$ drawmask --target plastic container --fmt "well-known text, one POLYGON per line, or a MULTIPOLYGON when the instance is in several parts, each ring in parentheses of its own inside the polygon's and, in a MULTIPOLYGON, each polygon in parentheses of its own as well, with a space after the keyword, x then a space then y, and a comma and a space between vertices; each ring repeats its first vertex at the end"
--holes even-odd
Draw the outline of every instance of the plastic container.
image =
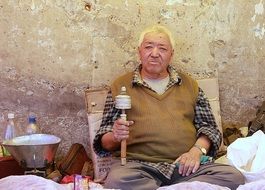
POLYGON ((26 133, 29 135, 32 134, 36 134, 40 133, 40 129, 38 125, 37 126, 36 117, 37 116, 31 115, 28 117, 28 125, 26 129, 26 133))

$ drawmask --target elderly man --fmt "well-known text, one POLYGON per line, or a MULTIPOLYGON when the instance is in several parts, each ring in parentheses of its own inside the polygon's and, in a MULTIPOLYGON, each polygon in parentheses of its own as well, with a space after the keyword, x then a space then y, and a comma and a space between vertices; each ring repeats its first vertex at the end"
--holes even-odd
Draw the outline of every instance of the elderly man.
POLYGON ((201 159, 203 155, 215 157, 219 148, 222 138, 217 126, 208 101, 202 89, 198 87, 198 83, 186 74, 177 71, 170 65, 174 51, 174 41, 172 35, 168 29, 159 25, 155 25, 143 31, 140 37, 138 51, 139 51, 140 63, 134 72, 130 72, 118 78, 112 83, 111 88, 106 101, 103 119, 94 141, 94 148, 97 153, 102 156, 112 153, 114 159, 109 173, 105 182, 105 187, 126 190, 134 189, 145 190, 154 190, 161 186, 174 184, 186 181, 201 181, 228 187, 235 190, 239 185, 244 183, 244 179, 241 173, 233 167, 226 165, 211 163, 212 162, 201 163, 201 159), (115 98, 119 93, 122 86, 125 86, 132 100, 132 108, 126 112, 128 116, 128 122, 120 118, 120 110, 116 109, 114 104, 115 98), (127 140, 127 155, 128 163, 122 167, 119 160, 120 150, 120 142, 125 139, 127 140))

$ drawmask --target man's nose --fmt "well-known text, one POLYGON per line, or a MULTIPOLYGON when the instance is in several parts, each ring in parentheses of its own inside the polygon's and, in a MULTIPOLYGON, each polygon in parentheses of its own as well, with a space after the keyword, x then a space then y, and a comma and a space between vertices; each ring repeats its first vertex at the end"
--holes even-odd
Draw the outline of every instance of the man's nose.
POLYGON ((156 57, 158 57, 159 53, 159 49, 156 47, 155 47, 152 49, 151 56, 156 57))

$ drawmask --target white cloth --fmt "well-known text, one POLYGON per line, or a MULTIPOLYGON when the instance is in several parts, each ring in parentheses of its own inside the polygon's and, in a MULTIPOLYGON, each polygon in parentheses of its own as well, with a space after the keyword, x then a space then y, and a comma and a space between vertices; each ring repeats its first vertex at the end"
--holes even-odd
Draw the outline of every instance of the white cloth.
MULTIPOLYGON (((65 184, 59 184, 51 180, 41 177, 33 175, 20 175, 18 176, 10 176, 0 179, 0 190, 72 190, 74 189, 74 185, 73 183, 65 184)), ((89 189, 92 190, 112 190, 110 189, 104 189, 102 185, 93 182, 89 182, 89 189)))
POLYGON ((73 188, 72 184, 59 184, 51 180, 45 179, 45 178, 33 175, 23 175, 19 176, 10 176, 0 179, 0 190, 72 190, 73 188))
POLYGON ((194 181, 192 182, 184 182, 168 186, 161 187, 156 190, 201 190, 230 190, 230 188, 211 184, 204 182, 194 181))
MULTIPOLYGON (((50 180, 40 177, 33 175, 22 175, 20 176, 11 176, 0 179, 0 190, 71 190, 75 189, 73 183, 67 184, 59 184, 50 180)), ((196 190, 200 189, 207 190, 230 190, 229 188, 198 181, 193 181, 195 182, 185 182, 168 186, 161 187, 156 190, 196 190)), ((244 185, 240 185, 237 189, 238 190, 265 190, 265 180, 258 180, 260 181, 251 182, 244 185)), ((90 190, 103 190, 101 189, 108 190, 103 188, 100 184, 97 184, 93 182, 89 183, 90 190)))
POLYGON ((243 185, 241 185, 236 189, 239 190, 265 190, 265 180, 258 180, 258 181, 247 183, 243 185))
POLYGON ((238 169, 245 177, 245 181, 248 182, 256 181, 261 180, 265 180, 265 161, 264 163, 265 153, 264 149, 265 145, 265 134, 261 131, 260 130, 255 133, 252 136, 243 138, 239 138, 229 145, 227 149, 227 160, 228 158, 230 164, 238 169))

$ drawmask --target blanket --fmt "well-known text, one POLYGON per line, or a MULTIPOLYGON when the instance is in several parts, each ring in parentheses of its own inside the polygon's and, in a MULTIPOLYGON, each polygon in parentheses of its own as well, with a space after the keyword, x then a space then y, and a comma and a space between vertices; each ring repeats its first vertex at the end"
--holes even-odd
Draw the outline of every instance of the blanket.
MULTIPOLYGON (((73 190, 73 183, 67 184, 59 184, 50 180, 40 177, 32 175, 23 175, 19 176, 10 176, 0 179, 0 190, 15 190, 13 189, 20 190, 73 190)), ((195 182, 185 182, 168 186, 161 187, 156 190, 196 190, 200 189, 207 190, 230 190, 229 188, 211 184, 203 182, 193 181, 195 182)), ((265 190, 265 180, 258 180, 258 181, 247 183, 245 185, 241 185, 236 189, 239 190, 265 190)), ((89 184, 90 190, 100 190, 105 189, 99 184, 97 184, 92 182, 89 184)))

